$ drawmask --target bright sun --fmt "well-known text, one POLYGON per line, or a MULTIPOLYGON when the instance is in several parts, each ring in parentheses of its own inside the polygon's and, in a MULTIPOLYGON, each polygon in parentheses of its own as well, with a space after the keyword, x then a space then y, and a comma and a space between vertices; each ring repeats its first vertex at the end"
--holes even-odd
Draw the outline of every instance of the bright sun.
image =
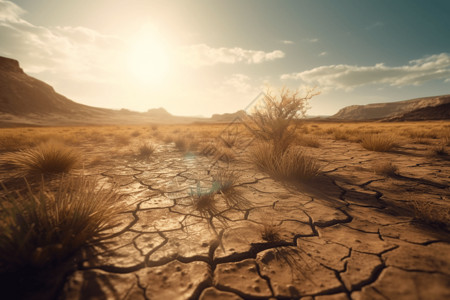
POLYGON ((154 35, 148 33, 144 34, 140 34, 131 44, 131 48, 129 52, 128 65, 129 63, 129 69, 134 78, 145 84, 156 84, 161 82, 166 77, 169 70, 169 60, 167 52, 162 42, 154 35))

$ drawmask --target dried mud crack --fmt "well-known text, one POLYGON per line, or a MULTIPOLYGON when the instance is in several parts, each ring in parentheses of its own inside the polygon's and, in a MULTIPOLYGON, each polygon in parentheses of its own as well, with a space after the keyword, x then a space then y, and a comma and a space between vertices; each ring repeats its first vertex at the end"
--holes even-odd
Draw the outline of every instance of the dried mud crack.
POLYGON ((171 144, 158 146, 150 161, 133 160, 92 174, 102 177, 104 182, 119 185, 130 208, 125 212, 120 225, 110 230, 107 237, 92 246, 92 251, 84 251, 75 271, 68 276, 60 295, 61 299, 275 299, 348 299, 450 299, 450 236, 448 232, 417 222, 405 205, 405 197, 409 197, 416 188, 421 198, 434 197, 445 201, 450 178, 442 176, 437 179, 430 176, 436 169, 445 171, 448 167, 445 162, 423 163, 421 155, 396 160, 408 169, 421 170, 414 178, 412 174, 385 179, 370 171, 361 171, 360 165, 378 158, 376 154, 361 152, 334 140, 326 146, 334 151, 318 149, 316 155, 328 166, 318 180, 295 186, 289 186, 272 179, 244 161, 228 163, 218 162, 213 168, 230 168, 244 175, 234 184, 241 200, 245 200, 245 205, 228 205, 225 194, 215 193, 215 206, 204 211, 195 208, 192 192, 199 187, 211 187, 213 183, 210 158, 199 156, 185 156, 171 144))

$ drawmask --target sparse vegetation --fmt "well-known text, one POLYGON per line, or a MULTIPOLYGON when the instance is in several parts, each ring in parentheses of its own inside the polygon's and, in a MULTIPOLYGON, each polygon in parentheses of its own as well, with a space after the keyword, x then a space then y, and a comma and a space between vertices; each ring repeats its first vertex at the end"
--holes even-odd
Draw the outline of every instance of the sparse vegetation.
POLYGON ((241 196, 241 192, 236 189, 236 185, 240 176, 237 172, 227 169, 219 169, 213 173, 212 178, 213 178, 212 189, 214 191, 221 194, 224 198, 228 206, 231 207, 241 209, 247 208, 250 206, 250 202, 248 200, 241 196))
POLYGON ((394 176, 398 175, 398 167, 390 162, 385 162, 377 164, 376 164, 372 167, 376 174, 377 174, 390 177, 394 177, 394 176))
POLYGON ((124 134, 120 133, 122 134, 117 134, 115 137, 115 141, 117 145, 121 146, 125 146, 130 144, 130 137, 128 135, 124 134))
POLYGON ((141 142, 138 147, 138 156, 145 159, 152 155, 155 152, 156 148, 154 145, 148 142, 141 142))
POLYGON ((216 191, 212 190, 214 189, 200 187, 199 183, 195 189, 191 189, 190 194, 192 201, 193 208, 199 212, 202 217, 208 218, 217 215, 219 211, 216 206, 215 197, 216 191))
POLYGON ((297 145, 315 148, 318 148, 322 145, 321 144, 318 139, 312 136, 303 134, 299 134, 301 135, 297 135, 296 140, 297 141, 295 141, 297 145))
POLYGON ((250 158, 259 168, 259 169, 268 173, 275 178, 292 181, 313 178, 319 174, 320 168, 315 159, 306 155, 301 151, 293 147, 286 151, 280 154, 273 150, 272 145, 264 142, 259 142, 250 149, 250 158))
POLYGON ((200 146, 200 141, 195 138, 191 138, 193 139, 190 139, 188 150, 191 151, 197 151, 200 146))
POLYGON ((336 140, 343 140, 347 141, 350 140, 350 137, 348 133, 340 129, 335 129, 337 130, 332 131, 334 130, 330 131, 333 133, 335 141, 336 140))
POLYGON ((219 136, 222 143, 225 147, 231 148, 237 145, 238 141, 238 132, 234 132, 226 131, 226 132, 219 136))
POLYGON ((141 135, 141 132, 137 130, 134 130, 131 134, 132 137, 137 137, 141 135))
POLYGON ((217 191, 219 191, 223 193, 227 193, 232 190, 234 189, 234 185, 238 182, 239 176, 237 172, 227 169, 220 169, 216 171, 215 171, 213 175, 212 174, 213 182, 213 189, 217 191))
POLYGON ((223 147, 224 146, 216 148, 215 157, 215 159, 217 159, 221 161, 229 163, 235 160, 236 160, 236 155, 234 151, 231 148, 223 147))
POLYGON ((262 105, 256 107, 254 111, 247 121, 246 126, 250 131, 258 140, 256 144, 250 149, 250 159, 263 171, 267 172, 273 177, 286 180, 295 180, 311 178, 317 175, 319 170, 318 165, 314 159, 305 155, 294 146, 292 145, 296 138, 296 130, 299 125, 299 119, 305 117, 307 108, 307 101, 316 95, 312 91, 308 91, 305 97, 299 97, 299 90, 291 91, 286 88, 282 88, 277 98, 269 89, 265 94, 262 105))
POLYGON ((273 149, 277 154, 281 154, 287 151, 289 147, 295 139, 296 128, 300 125, 299 120, 306 116, 308 100, 318 94, 311 91, 307 91, 306 95, 301 98, 299 90, 292 91, 287 88, 282 88, 277 97, 269 88, 266 92, 261 105, 255 107, 253 111, 246 121, 245 124, 252 134, 260 140, 270 143, 273 149))
POLYGON ((445 228, 446 230, 450 229, 450 207, 444 207, 435 204, 431 201, 423 201, 413 200, 413 206, 415 214, 415 218, 423 222, 445 228))
POLYGON ((420 144, 429 145, 432 143, 429 139, 423 138, 416 138, 412 141, 416 144, 420 144))
POLYGON ((274 242, 280 241, 281 237, 280 236, 280 231, 279 227, 274 224, 273 222, 269 223, 270 222, 266 222, 263 224, 263 228, 261 232, 261 238, 269 243, 274 242))
POLYGON ((124 208, 119 196, 113 188, 97 188, 97 182, 83 177, 65 177, 60 180, 59 187, 55 190, 51 190, 48 185, 43 182, 38 191, 34 191, 27 183, 27 191, 23 193, 16 193, 8 190, 0 200, 0 271, 14 271, 26 267, 39 268, 56 264, 67 258, 88 242, 102 237, 104 231, 114 225, 118 215, 124 208))
POLYGON ((171 143, 175 140, 174 139, 172 135, 166 135, 163 139, 163 141, 167 144, 171 143))
POLYGON ((447 151, 445 144, 441 143, 443 144, 436 145, 431 148, 430 151, 431 156, 447 156, 450 154, 447 151))
POLYGON ((0 151, 15 151, 33 146, 34 144, 30 137, 22 135, 6 134, 0 136, 0 151))
POLYGON ((187 138, 180 136, 179 136, 175 138, 174 142, 177 149, 182 152, 187 152, 189 149, 189 141, 187 138))
POLYGON ((75 150, 58 142, 46 142, 48 143, 41 144, 36 147, 18 151, 19 152, 8 153, 3 157, 3 161, 17 167, 21 175, 34 174, 68 173, 79 161, 79 156, 75 150))
POLYGON ((391 150, 395 147, 397 146, 395 139, 392 135, 382 134, 368 134, 364 135, 361 141, 361 145, 366 149, 371 151, 382 152, 386 152, 391 150))
POLYGON ((203 145, 200 150, 200 154, 207 156, 212 156, 216 154, 217 153, 217 149, 215 145, 211 143, 207 143, 203 145))

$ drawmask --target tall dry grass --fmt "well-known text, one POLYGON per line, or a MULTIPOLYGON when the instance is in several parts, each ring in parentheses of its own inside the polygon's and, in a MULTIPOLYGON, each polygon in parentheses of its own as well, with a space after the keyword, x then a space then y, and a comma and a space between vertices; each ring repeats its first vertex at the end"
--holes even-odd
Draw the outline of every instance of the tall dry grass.
POLYGON ((219 214, 219 210, 218 210, 215 197, 216 191, 211 188, 206 188, 202 187, 198 184, 195 188, 191 188, 189 195, 190 195, 192 201, 192 205, 195 210, 199 212, 202 217, 206 218, 210 218, 219 214))
POLYGON ((138 146, 138 151, 137 156, 140 158, 146 159, 150 157, 156 150, 156 146, 148 142, 141 141, 139 145, 138 146))
POLYGON ((212 180, 213 178, 212 186, 212 190, 222 195, 228 207, 240 209, 245 209, 250 207, 250 202, 242 196, 240 191, 236 188, 240 175, 238 172, 228 169, 219 169, 212 174, 212 180))
POLYGON ((257 141, 255 145, 251 147, 249 153, 250 159, 259 169, 268 173, 272 176, 284 180, 298 180, 311 178, 317 175, 319 171, 319 167, 316 161, 312 158, 307 156, 293 145, 297 137, 296 131, 300 124, 300 119, 305 118, 308 107, 308 101, 314 96, 318 94, 310 90, 303 97, 299 95, 299 90, 292 91, 286 88, 282 88, 276 96, 269 88, 265 94, 261 105, 257 106, 245 122, 246 128, 256 137, 257 141))
POLYGON ((321 146, 321 144, 317 137, 316 137, 312 135, 301 134, 297 134, 296 138, 295 139, 295 144, 301 146, 316 148, 320 148, 321 146))
POLYGON ((415 218, 423 222, 440 227, 444 228, 448 230, 450 229, 450 208, 446 207, 442 207, 441 205, 437 205, 432 201, 423 201, 413 200, 413 207, 415 215, 415 218))
POLYGON ((371 151, 382 152, 386 152, 391 150, 397 146, 396 138, 392 135, 386 134, 367 134, 362 137, 361 144, 364 148, 371 151))
POLYGON ((286 180, 297 180, 310 179, 318 175, 319 175, 320 167, 316 160, 294 147, 289 148, 287 151, 280 153, 274 151, 273 147, 270 143, 259 142, 250 149, 249 155, 250 160, 261 170, 276 178, 286 180))
POLYGON ((307 91, 305 96, 300 96, 299 90, 293 90, 283 87, 276 95, 272 90, 267 89, 261 104, 255 106, 253 110, 244 123, 247 128, 257 139, 270 143, 274 151, 279 154, 286 152, 295 139, 296 131, 299 125, 299 120, 305 118, 308 107, 308 101, 314 96, 318 94, 311 90, 307 91))
POLYGON ((0 198, 0 271, 13 271, 25 267, 40 268, 59 263, 71 255, 81 247, 90 241, 101 238, 104 231, 114 225, 120 213, 125 208, 114 188, 98 188, 96 180, 89 180, 85 177, 63 177, 57 189, 53 190, 43 181, 38 191, 32 190, 31 185, 26 184, 27 189, 25 193, 20 193, 6 190, 6 194, 0 198))
POLYGON ((26 149, 15 152, 5 154, 1 160, 5 163, 12 164, 18 168, 21 175, 34 174, 66 173, 76 166, 80 157, 78 152, 71 148, 61 143, 51 141, 46 143, 41 144, 33 148, 26 149))
POLYGON ((182 152, 187 152, 189 149, 190 144, 188 139, 185 137, 181 136, 177 136, 174 140, 175 145, 178 150, 182 152))
POLYGON ((374 165, 373 168, 376 174, 389 177, 395 177, 397 174, 398 176, 398 167, 390 162, 383 162, 374 165))

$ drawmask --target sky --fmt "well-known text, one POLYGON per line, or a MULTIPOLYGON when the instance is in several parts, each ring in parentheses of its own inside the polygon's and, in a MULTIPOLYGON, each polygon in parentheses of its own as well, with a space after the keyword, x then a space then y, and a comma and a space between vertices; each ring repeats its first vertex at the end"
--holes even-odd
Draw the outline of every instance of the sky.
POLYGON ((139 0, 0 0, 0 56, 17 59, 26 73, 53 86, 56 91, 77 102, 92 106, 139 111, 162 107, 175 115, 208 117, 216 113, 228 113, 243 109, 261 92, 269 88, 275 91, 283 86, 304 93, 310 88, 321 93, 310 100, 309 115, 331 115, 348 105, 395 101, 450 93, 450 0, 417 0, 298 0, 294 1, 242 0, 219 1, 215 0, 167 1, 139 0))

